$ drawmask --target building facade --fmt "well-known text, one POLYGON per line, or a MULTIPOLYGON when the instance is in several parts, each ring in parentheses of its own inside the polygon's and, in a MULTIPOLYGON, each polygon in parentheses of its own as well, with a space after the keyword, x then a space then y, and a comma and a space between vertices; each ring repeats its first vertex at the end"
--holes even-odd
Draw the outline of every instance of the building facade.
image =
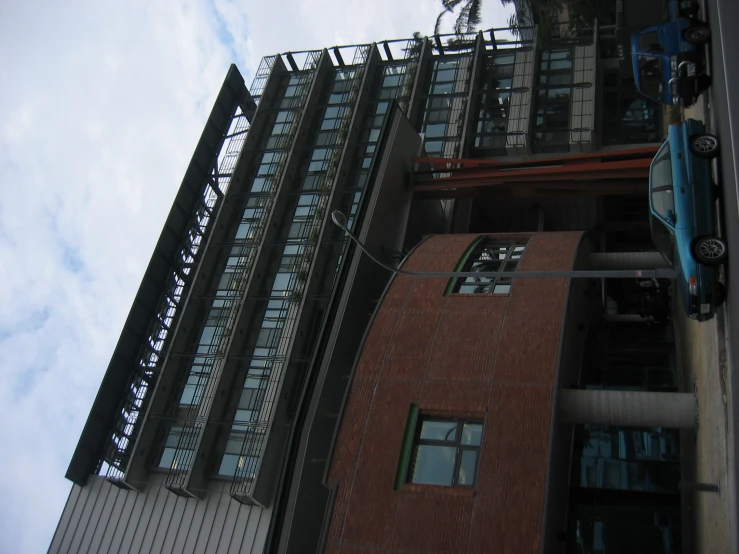
MULTIPOLYGON (((335 441, 339 456, 351 456, 335 432, 353 422, 353 391, 344 413, 344 396, 366 369, 350 377, 371 319, 391 275, 356 249, 328 217, 337 208, 348 215, 349 228, 389 262, 400 260, 430 232, 515 232, 535 251, 550 240, 555 250, 522 258, 546 267, 571 267, 582 234, 567 231, 600 229, 600 244, 616 252, 649 249, 645 196, 632 193, 611 198, 584 194, 514 198, 505 204, 485 198, 424 197, 407 186, 414 156, 524 160, 651 146, 660 139, 643 103, 623 111, 612 134, 600 113, 609 100, 608 70, 600 58, 597 36, 538 47, 534 37, 507 40, 503 29, 462 37, 431 37, 265 57, 249 89, 234 65, 226 77, 152 257, 67 472, 73 486, 49 552, 180 552, 313 551, 337 543, 354 544, 355 531, 371 542, 363 523, 335 523, 341 512, 354 513, 341 473, 352 464, 334 460, 329 482, 326 478, 335 441), (565 234, 531 235, 542 229, 565 234)), ((522 396, 512 396, 511 412, 536 405, 531 431, 542 435, 550 428, 556 354, 569 289, 567 282, 551 280, 536 289, 556 288, 541 329, 554 342, 512 339, 507 370, 522 396), (515 376, 523 348, 539 348, 546 368, 515 376), (530 383, 548 383, 534 394, 530 383)), ((460 415, 479 427, 490 404, 510 381, 496 382, 486 362, 474 359, 448 400, 436 398, 441 411, 477 397, 460 415)), ((416 404, 423 406, 415 325, 429 325, 427 318, 418 316, 406 329, 408 344, 396 347, 398 379, 416 380, 416 404)), ((507 301, 477 297, 465 318, 496 313, 498 329, 524 329, 530 317, 496 312, 507 301)), ((419 284, 418 311, 433 310, 453 328, 456 315, 444 316, 433 280, 419 284)), ((531 546, 549 544, 540 509, 548 500, 532 489, 531 546)), ((451 268, 473 239, 462 234, 443 245, 450 250, 439 263, 451 268)), ((484 441, 505 439, 483 431, 465 459, 488 464, 484 441)), ((541 477, 551 452, 539 444, 531 470, 541 477)), ((533 285, 509 281, 490 285, 504 295, 533 285)), ((471 521, 499 509, 481 496, 471 521)), ((601 464, 605 456, 583 449, 583 468, 601 464)), ((413 395, 410 388, 404 392, 409 402, 391 406, 404 423, 413 395)), ((477 501, 467 490, 452 500, 470 511, 477 501)), ((442 355, 428 381, 444 382, 442 355)), ((438 240, 425 240, 407 263, 414 264, 420 255, 438 240)), ((410 494, 403 485, 399 491, 390 487, 383 498, 410 494)), ((405 281, 395 279, 381 309, 405 281)), ((397 534, 400 545, 410 545, 412 535, 397 534)), ((377 459, 388 472, 392 454, 377 459)), ((489 474, 486 486, 495 488, 499 478, 489 474)), ((381 545, 396 544, 382 530, 381 545)), ((522 298, 522 315, 533 309, 522 298)), ((444 385, 428 385, 441 396, 444 385)), ((394 439, 405 427, 393 426, 394 439)))
MULTIPOLYGON (((680 552, 679 438, 677 429, 592 423, 573 424, 559 391, 677 391, 676 372, 669 328, 632 320, 604 319, 598 282, 561 278, 471 279, 428 278, 396 275, 375 313, 354 372, 327 479, 334 498, 325 525, 325 552, 442 552, 680 552)), ((572 269, 588 258, 588 239, 576 231, 529 234, 432 236, 419 245, 403 265, 406 270, 443 272, 484 263, 487 270, 516 268, 520 271, 572 269)))

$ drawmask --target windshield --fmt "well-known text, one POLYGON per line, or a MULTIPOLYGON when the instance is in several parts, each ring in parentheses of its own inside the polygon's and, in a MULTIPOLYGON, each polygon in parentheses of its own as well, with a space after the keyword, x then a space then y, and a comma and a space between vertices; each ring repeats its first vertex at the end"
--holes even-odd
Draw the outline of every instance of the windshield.
POLYGON ((666 224, 652 214, 650 217, 650 224, 652 239, 655 246, 662 256, 668 261, 671 266, 674 264, 675 238, 673 231, 668 228, 666 224))
POLYGON ((641 92, 647 96, 657 100, 661 100, 662 90, 662 74, 661 59, 656 57, 640 55, 638 60, 639 72, 639 77, 641 92))

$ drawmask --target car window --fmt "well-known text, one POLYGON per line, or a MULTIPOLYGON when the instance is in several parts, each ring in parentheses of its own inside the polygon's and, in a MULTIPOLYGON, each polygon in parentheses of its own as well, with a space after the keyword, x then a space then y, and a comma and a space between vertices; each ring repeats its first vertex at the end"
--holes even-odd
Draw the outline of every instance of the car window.
POLYGON ((675 240, 674 232, 662 221, 653 215, 650 218, 650 224, 652 239, 655 246, 662 255, 672 266, 674 262, 675 240))
POLYGON ((638 36, 638 45, 640 51, 662 51, 662 48, 659 42, 658 33, 656 30, 642 33, 638 36))
POLYGON ((663 218, 668 219, 667 214, 668 210, 675 212, 672 175, 669 145, 667 143, 652 165, 650 175, 650 187, 653 210, 663 218))
POLYGON ((641 92, 647 96, 657 100, 661 100, 662 90, 662 74, 661 59, 657 57, 651 56, 639 55, 639 77, 641 92))

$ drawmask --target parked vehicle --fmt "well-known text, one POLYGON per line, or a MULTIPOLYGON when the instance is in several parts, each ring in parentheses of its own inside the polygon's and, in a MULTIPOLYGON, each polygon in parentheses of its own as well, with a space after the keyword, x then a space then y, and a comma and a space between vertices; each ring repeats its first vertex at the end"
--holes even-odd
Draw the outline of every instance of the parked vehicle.
POLYGON ((688 1, 668 0, 667 5, 668 21, 634 32, 631 36, 631 61, 636 86, 642 94, 654 100, 670 105, 693 106, 701 92, 710 86, 711 79, 707 72, 704 50, 704 45, 710 41, 711 35, 709 27, 694 17, 698 10, 697 4, 688 1))
POLYGON ((719 138, 707 133, 702 122, 690 119, 669 126, 668 137, 651 163, 649 183, 650 223, 653 241, 658 250, 677 272, 676 287, 688 316, 701 321, 710 319, 725 297, 725 289, 718 279, 718 267, 725 262, 728 252, 726 242, 718 236, 715 202, 719 195, 718 187, 711 181, 710 160, 719 153, 719 138))

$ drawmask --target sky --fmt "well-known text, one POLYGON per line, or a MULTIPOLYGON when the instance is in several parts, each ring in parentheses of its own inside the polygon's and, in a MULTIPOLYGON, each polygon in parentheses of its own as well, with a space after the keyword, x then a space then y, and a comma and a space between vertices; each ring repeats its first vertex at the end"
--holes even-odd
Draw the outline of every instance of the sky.
MULTIPOLYGON (((135 294, 205 122, 230 64, 236 63, 249 86, 262 55, 409 37, 415 31, 431 35, 440 0, 273 0, 132 0, 114 2, 106 0, 0 1, 0 307, 0 460, 0 553, 22 554, 46 551, 72 485, 63 477, 135 294)), ((486 0, 482 29, 505 25, 510 12, 496 0, 486 0)))

